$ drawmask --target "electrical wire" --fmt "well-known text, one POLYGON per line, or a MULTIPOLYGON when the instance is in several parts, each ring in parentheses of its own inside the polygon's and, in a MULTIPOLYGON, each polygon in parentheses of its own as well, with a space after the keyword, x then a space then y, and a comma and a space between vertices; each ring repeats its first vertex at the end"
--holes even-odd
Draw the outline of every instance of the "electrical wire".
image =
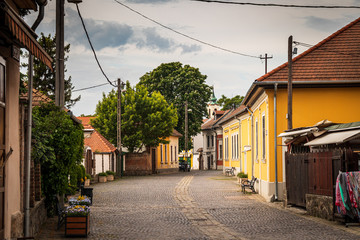
POLYGON ((188 38, 192 40, 211 47, 214 48, 231 53, 247 57, 257 58, 261 58, 258 56, 246 54, 231 50, 220 47, 206 42, 190 36, 186 34, 182 33, 159 22, 150 18, 139 12, 128 6, 123 3, 122 3, 117 0, 113 0, 117 3, 128 9, 133 12, 150 21, 162 27, 171 31, 184 37, 188 38))
POLYGON ((244 5, 256 6, 267 7, 276 7, 295 8, 313 8, 340 9, 340 8, 345 9, 343 8, 350 9, 359 9, 360 7, 360 6, 335 6, 315 5, 303 5, 283 4, 279 4, 267 3, 261 4, 263 3, 242 2, 223 1, 213 0, 190 0, 200 2, 213 3, 229 4, 244 5))
MULTIPOLYGON (((74 92, 81 91, 90 89, 99 87, 104 86, 110 84, 107 82, 102 84, 101 84, 88 87, 79 89, 76 89, 71 92, 74 92)), ((115 80, 114 82, 116 82, 115 80)))
POLYGON ((102 68, 100 63, 97 57, 96 53, 94 49, 88 33, 83 19, 80 12, 78 5, 77 3, 76 5, 77 9, 79 17, 80 17, 82 24, 84 30, 89 43, 95 58, 98 65, 102 73, 108 82, 108 83, 114 87, 116 87, 109 79, 102 68))

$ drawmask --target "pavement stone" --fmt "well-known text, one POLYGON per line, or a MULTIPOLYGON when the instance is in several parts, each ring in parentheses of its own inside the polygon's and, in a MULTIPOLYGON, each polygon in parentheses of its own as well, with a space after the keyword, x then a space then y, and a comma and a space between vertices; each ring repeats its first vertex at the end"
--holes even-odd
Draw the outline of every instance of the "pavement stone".
MULTIPOLYGON (((360 239, 360 232, 357 227, 346 228, 342 225, 308 216, 302 211, 295 211, 291 208, 287 209, 282 208, 279 203, 266 203, 258 194, 243 194, 233 178, 223 176, 221 171, 192 171, 161 175, 128 177, 110 182, 92 185, 94 196, 91 211, 91 232, 87 239, 192 239, 197 240, 204 239, 360 239)), ((56 230, 57 217, 47 221, 36 239, 64 239, 64 225, 60 230, 56 230)))

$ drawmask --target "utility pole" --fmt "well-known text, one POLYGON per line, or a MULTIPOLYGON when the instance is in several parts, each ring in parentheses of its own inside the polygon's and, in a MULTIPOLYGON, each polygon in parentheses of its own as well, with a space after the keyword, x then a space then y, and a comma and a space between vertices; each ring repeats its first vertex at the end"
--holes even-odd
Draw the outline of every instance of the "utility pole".
POLYGON ((288 112, 287 116, 288 122, 288 130, 292 129, 293 128, 292 123, 292 57, 293 51, 292 47, 293 41, 293 36, 290 36, 288 39, 288 112))
POLYGON ((263 56, 261 54, 260 57, 261 61, 263 59, 265 59, 265 74, 267 74, 267 59, 272 59, 273 57, 274 56, 268 57, 267 53, 265 53, 265 57, 261 57, 263 56))
POLYGON ((65 101, 64 86, 64 1, 66 0, 56 0, 56 67, 55 72, 56 70, 55 81, 55 105, 59 106, 63 109, 65 101))
POLYGON ((123 166, 122 153, 121 134, 121 97, 122 87, 122 83, 120 78, 118 78, 117 81, 118 92, 117 103, 117 148, 119 153, 118 160, 119 158, 118 164, 120 161, 120 176, 123 177, 123 166))
POLYGON ((185 154, 186 160, 187 162, 188 152, 188 103, 186 99, 185 106, 185 154))

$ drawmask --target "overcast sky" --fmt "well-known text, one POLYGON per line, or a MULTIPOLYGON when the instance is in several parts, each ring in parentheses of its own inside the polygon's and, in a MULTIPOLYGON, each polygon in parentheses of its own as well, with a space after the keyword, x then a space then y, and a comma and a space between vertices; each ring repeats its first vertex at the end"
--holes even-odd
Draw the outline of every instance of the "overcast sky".
MULTIPOLYGON (((130 81, 132 85, 136 84, 141 76, 163 63, 178 61, 199 69, 202 74, 207 75, 207 84, 214 86, 216 97, 226 96, 245 95, 254 80, 262 76, 265 68, 264 61, 253 57, 247 57, 213 48, 175 33, 148 20, 112 0, 83 0, 79 7, 100 62, 110 80, 122 79, 130 81)), ((120 2, 148 17, 166 26, 191 37, 225 49, 253 56, 260 56, 266 53, 274 58, 268 60, 268 72, 287 61, 287 42, 290 35, 297 41, 314 45, 344 26, 359 17, 360 9, 317 9, 261 7, 199 2, 186 0, 117 0, 120 2)), ((69 58, 66 64, 66 77, 71 76, 75 90, 107 82, 98 67, 92 53, 75 6, 65 1, 65 42, 71 44, 69 58)), ((113 88, 110 85, 74 93, 74 97, 81 95, 81 100, 71 109, 75 115, 95 113, 96 104, 102 99, 102 92, 107 93, 113 88)), ((257 3, 287 3, 303 5, 351 5, 360 6, 360 0, 321 0, 317 1, 301 0, 285 1, 281 0, 265 1, 251 0, 257 3)), ((37 29, 36 33, 55 34, 55 0, 50 0, 45 10, 45 18, 37 29)), ((37 16, 36 12, 25 18, 30 27, 37 16)), ((298 54, 308 48, 299 46, 298 54)))

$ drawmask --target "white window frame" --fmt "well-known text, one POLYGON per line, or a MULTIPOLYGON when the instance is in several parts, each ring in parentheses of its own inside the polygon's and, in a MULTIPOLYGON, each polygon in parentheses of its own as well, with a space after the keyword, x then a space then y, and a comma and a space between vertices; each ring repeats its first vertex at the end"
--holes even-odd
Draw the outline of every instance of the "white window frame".
POLYGON ((266 158, 266 122, 265 113, 263 113, 262 118, 262 146, 263 144, 262 149, 262 160, 265 160, 266 158))

